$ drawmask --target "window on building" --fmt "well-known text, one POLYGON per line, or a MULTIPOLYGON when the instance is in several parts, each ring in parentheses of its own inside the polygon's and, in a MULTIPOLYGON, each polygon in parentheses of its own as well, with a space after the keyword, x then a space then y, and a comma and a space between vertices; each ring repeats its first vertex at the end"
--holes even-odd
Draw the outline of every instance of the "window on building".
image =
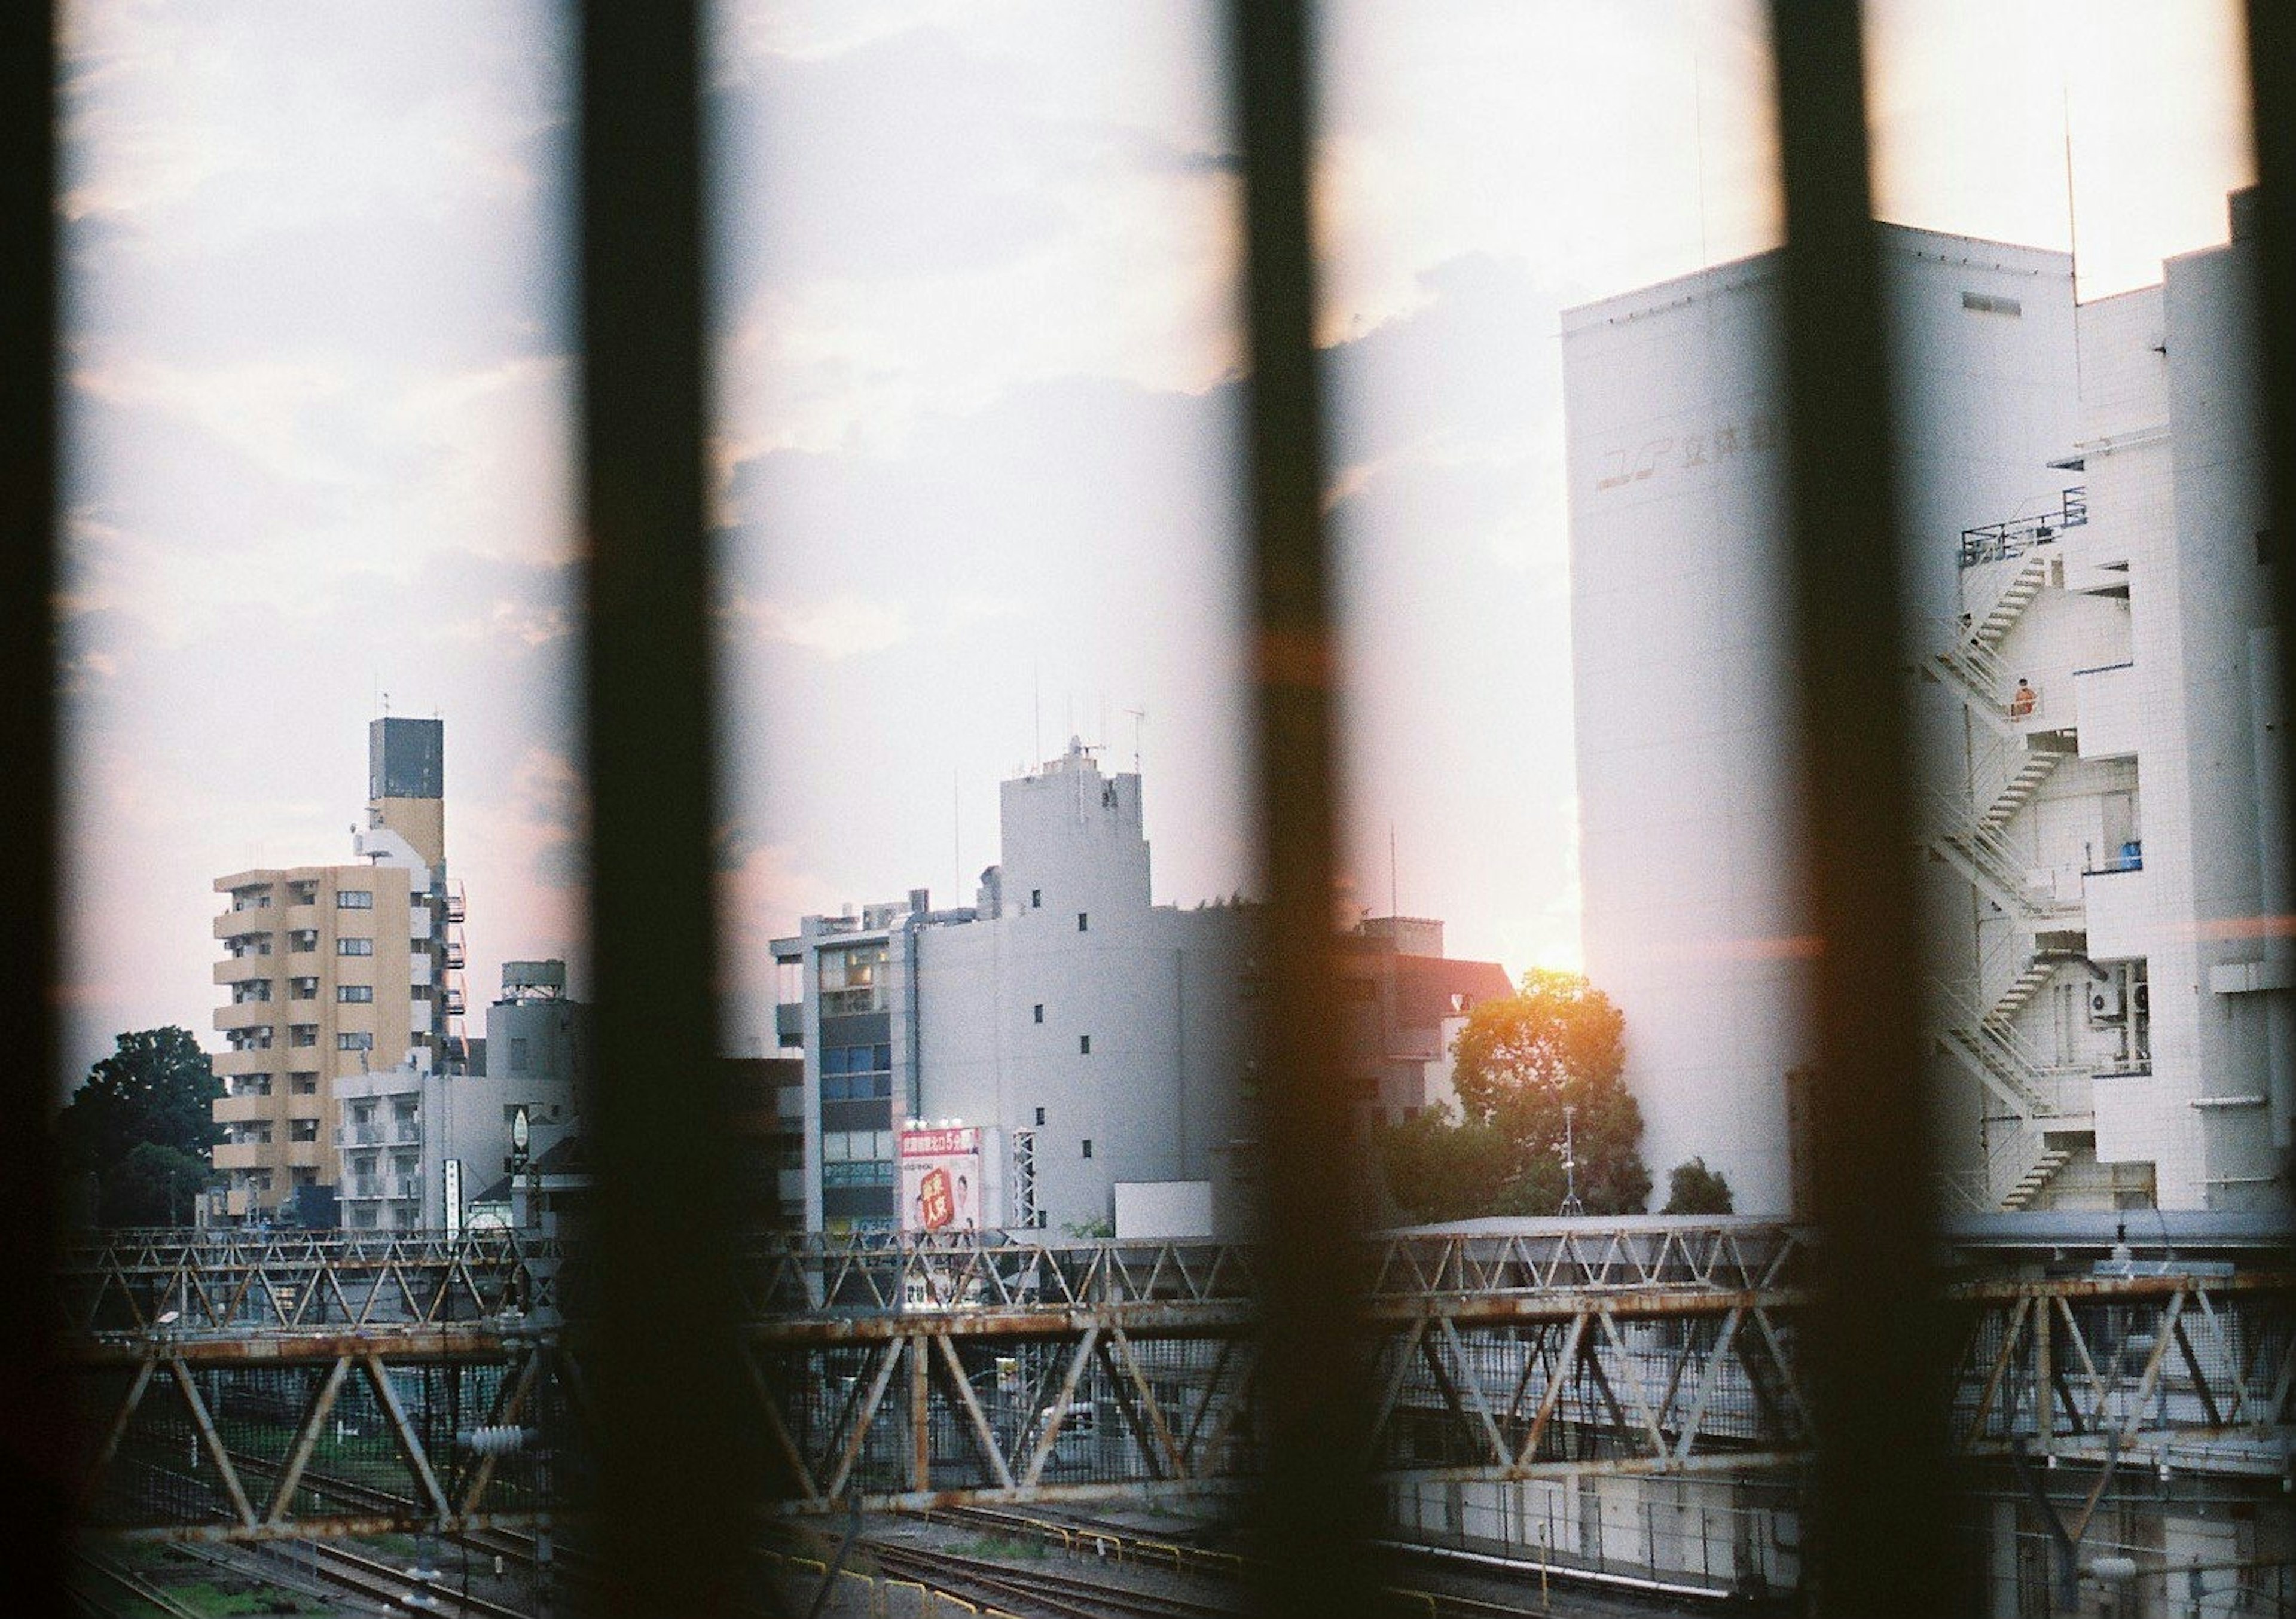
POLYGON ((1079 1034, 1079 1054, 1090 1055, 1092 1048, 1091 1042, 1093 1037, 1088 1034, 1079 1034))
POLYGON ((1040 1026, 1045 1020, 1045 1003, 1035 1003, 1033 1007, 1033 1021, 1040 1026))
POLYGON ((1030 890, 1030 898, 1029 902, 1031 908, 1040 908, 1042 904, 1042 892, 1039 888, 1030 890))
POLYGON ((290 1026, 291 1047, 308 1047, 316 1046, 317 1038, 317 1026, 314 1024, 298 1024, 290 1026))
POLYGON ((1033 1116, 1035 1124, 1041 1126, 1046 1123, 1046 1109, 1041 1106, 1035 1108, 1033 1116))
POLYGON ((337 895, 338 909, 372 909, 373 905, 373 893, 368 890, 340 890, 337 895))
POLYGON ((1083 932, 1088 931, 1089 924, 1088 913, 1080 912, 1078 915, 1078 931, 1083 932))
POLYGON ((290 1093, 296 1095, 308 1095, 316 1093, 318 1076, 316 1071, 291 1071, 290 1075, 290 1093))
POLYGON ((1085 1159, 1091 1159, 1094 1156, 1094 1141, 1089 1138, 1085 1138, 1081 1143, 1081 1157, 1085 1159))
POLYGON ((318 1138, 319 1121, 315 1117, 298 1117, 290 1119, 290 1141, 301 1142, 315 1142, 318 1138))
POLYGON ((271 999, 271 985, 268 980, 249 980, 232 985, 232 1003, 236 1004, 253 1002, 268 1002, 271 999))
POLYGON ((337 987, 336 999, 339 1003, 372 1003, 374 991, 371 985, 343 985, 337 987))
POLYGON ((289 980, 291 998, 296 1000, 316 1000, 318 993, 319 980, 315 977, 298 977, 289 980))
POLYGON ((289 948, 291 953, 305 953, 316 952, 319 936, 316 929, 299 929, 289 932, 289 948))
POLYGON ((371 938, 357 937, 341 937, 337 940, 337 953, 340 956, 351 957, 362 957, 372 956, 373 950, 373 942, 371 938))
POLYGON ((342 1051, 373 1051, 374 1043, 374 1035, 369 1032, 348 1032, 338 1034, 337 1049, 342 1051))
POLYGON ((317 884, 315 879, 302 879, 291 882, 288 886, 287 903, 291 905, 302 905, 315 904, 316 896, 317 884))

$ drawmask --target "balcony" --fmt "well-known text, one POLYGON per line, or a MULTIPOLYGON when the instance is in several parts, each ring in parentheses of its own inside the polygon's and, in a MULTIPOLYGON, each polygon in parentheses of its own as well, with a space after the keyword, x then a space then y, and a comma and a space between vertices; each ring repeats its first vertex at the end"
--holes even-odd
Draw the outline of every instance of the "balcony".
POLYGON ((274 969, 271 966, 273 936, 266 934, 234 935, 226 939, 226 959, 215 964, 211 981, 220 985, 267 976, 274 969))
POLYGON ((390 1126, 390 1141, 396 1145, 421 1145, 423 1139, 422 1127, 419 1120, 397 1120, 390 1126))
POLYGON ((252 912, 226 911, 214 918, 211 931, 217 940, 226 943, 235 939, 269 939, 275 929, 275 913, 266 909, 252 912))
POLYGON ((449 895, 446 902, 447 919, 450 923, 460 924, 465 920, 466 906, 464 897, 458 894, 449 895))
POLYGON ((419 1173, 389 1176, 387 1182, 389 1189, 387 1195, 394 1198, 418 1199, 422 1196, 422 1178, 419 1173))
POLYGON ((219 1171, 271 1168, 275 1162, 275 1150, 269 1143, 239 1142, 226 1141, 213 1148, 213 1165, 219 1171))
POLYGON ((217 1098, 212 1104, 212 1116, 217 1124, 229 1124, 241 1122, 272 1119, 276 1110, 276 1099, 270 1094, 250 1092, 217 1098))
POLYGON ((378 1124, 367 1123, 364 1124, 348 1124, 339 1126, 333 1134, 336 1146, 378 1146, 384 1141, 384 1127, 378 1124))
POLYGON ((346 1175, 340 1184, 340 1194, 345 1199, 369 1199, 383 1196, 383 1180, 377 1175, 346 1175))

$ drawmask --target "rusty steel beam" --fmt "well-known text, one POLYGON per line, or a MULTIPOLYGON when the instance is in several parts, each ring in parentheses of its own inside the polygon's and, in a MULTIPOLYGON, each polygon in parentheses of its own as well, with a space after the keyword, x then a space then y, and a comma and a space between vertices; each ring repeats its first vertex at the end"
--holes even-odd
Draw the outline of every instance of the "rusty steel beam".
POLYGON ((383 1513, 305 1517, 242 1524, 206 1523, 125 1526, 90 1525, 84 1533, 91 1540, 117 1542, 210 1544, 252 1543, 308 1539, 365 1539, 397 1533, 470 1534, 489 1530, 549 1531, 583 1519, 562 1512, 537 1511, 459 1514, 443 1520, 428 1515, 383 1513))
POLYGON ((448 1327, 414 1327, 403 1329, 373 1329, 344 1333, 249 1333, 180 1338, 142 1335, 81 1341, 66 1346, 62 1362, 73 1369, 134 1366, 148 1361, 176 1360, 200 1366, 268 1366, 324 1363, 345 1356, 374 1354, 392 1362, 452 1362, 500 1360, 536 1341, 532 1334, 521 1335, 498 1326, 464 1330, 448 1327))

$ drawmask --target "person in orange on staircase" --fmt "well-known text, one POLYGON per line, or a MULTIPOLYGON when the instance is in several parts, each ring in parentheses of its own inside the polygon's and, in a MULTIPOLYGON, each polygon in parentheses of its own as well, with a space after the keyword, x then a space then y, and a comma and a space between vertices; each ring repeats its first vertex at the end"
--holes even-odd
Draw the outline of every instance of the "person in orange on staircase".
POLYGON ((2032 715, 2038 698, 2025 677, 2021 676, 2009 701, 2009 715, 2013 719, 2021 719, 2032 715))

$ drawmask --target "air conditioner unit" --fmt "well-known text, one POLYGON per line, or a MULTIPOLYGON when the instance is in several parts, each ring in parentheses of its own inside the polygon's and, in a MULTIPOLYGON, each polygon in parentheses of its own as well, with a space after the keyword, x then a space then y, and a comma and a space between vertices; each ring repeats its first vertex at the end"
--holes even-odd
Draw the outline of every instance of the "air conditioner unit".
POLYGON ((2149 983, 2140 979, 2129 986, 2129 1003, 2134 1014, 2142 1017, 2149 1017, 2149 983))
POLYGON ((2110 981, 2092 981, 2088 987, 2088 1018, 2091 1025, 2106 1025, 2120 1022, 2124 1015, 2124 1002, 2121 990, 2117 983, 2110 981))

